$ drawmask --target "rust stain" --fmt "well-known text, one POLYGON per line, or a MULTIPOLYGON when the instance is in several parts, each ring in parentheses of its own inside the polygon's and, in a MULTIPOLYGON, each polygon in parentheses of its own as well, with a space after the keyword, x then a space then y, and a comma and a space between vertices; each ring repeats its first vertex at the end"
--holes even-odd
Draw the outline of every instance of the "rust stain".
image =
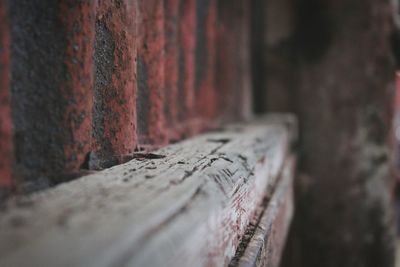
POLYGON ((97 157, 105 161, 133 152, 137 143, 136 130, 136 56, 137 49, 136 44, 136 8, 135 1, 127 0, 115 0, 111 1, 99 1, 96 17, 95 67, 96 71, 95 77, 94 118, 94 126, 95 148, 97 157))
POLYGON ((85 160, 86 155, 91 149, 92 104, 93 105, 92 91, 93 81, 93 67, 92 60, 94 35, 95 5, 93 1, 76 1, 60 1, 59 6, 60 10, 59 16, 64 26, 67 37, 67 43, 65 53, 65 61, 67 78, 61 85, 61 93, 67 104, 64 109, 62 126, 65 132, 64 148, 65 162, 64 170, 69 171, 78 170, 85 160))

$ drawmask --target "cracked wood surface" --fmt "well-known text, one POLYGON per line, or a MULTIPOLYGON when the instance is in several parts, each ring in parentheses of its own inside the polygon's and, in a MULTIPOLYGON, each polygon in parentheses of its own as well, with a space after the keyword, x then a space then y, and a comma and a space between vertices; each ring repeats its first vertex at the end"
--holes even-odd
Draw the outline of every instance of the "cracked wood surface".
POLYGON ((287 156, 292 134, 287 127, 288 116, 274 116, 257 122, 227 126, 219 131, 203 135, 153 152, 161 157, 144 158, 138 157, 129 162, 34 195, 11 199, 0 214, 0 266, 190 266, 219 266, 228 264, 233 257, 248 223, 265 196, 274 186, 287 156))
POLYGON ((253 222, 250 223, 250 233, 245 233, 251 236, 248 241, 244 244, 244 248, 239 257, 231 262, 230 266, 245 267, 257 267, 265 266, 278 267, 280 263, 286 239, 288 234, 294 211, 294 197, 293 186, 295 159, 289 157, 286 162, 277 186, 272 195, 271 199, 265 203, 260 208, 261 211, 253 222))

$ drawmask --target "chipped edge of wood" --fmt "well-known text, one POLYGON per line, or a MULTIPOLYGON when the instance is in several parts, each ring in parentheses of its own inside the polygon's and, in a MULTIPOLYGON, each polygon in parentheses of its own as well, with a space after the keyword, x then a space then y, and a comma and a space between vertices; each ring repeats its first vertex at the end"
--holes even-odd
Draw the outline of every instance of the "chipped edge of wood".
POLYGON ((293 216, 294 210, 294 199, 293 184, 296 160, 292 154, 286 161, 280 178, 275 186, 273 194, 270 199, 265 199, 258 215, 248 227, 247 233, 248 237, 244 237, 241 244, 242 248, 231 262, 229 267, 244 267, 263 266, 262 262, 270 266, 279 266, 280 261, 293 216), (273 229, 279 222, 280 229, 273 229), (276 233, 279 237, 278 240, 274 240, 276 233), (271 245, 278 245, 278 247, 270 248, 271 245), (268 254, 263 256, 263 252, 268 254), (277 244, 273 242, 280 242, 277 244))

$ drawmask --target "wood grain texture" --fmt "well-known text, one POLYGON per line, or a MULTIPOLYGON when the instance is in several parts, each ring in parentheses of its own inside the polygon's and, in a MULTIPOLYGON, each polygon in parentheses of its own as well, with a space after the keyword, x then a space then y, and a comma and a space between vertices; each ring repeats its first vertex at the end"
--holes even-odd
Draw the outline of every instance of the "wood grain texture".
POLYGON ((255 266, 259 267, 264 266, 278 267, 280 263, 285 243, 288 233, 294 210, 294 194, 293 190, 294 168, 294 158, 289 158, 286 163, 277 187, 274 191, 271 199, 266 204, 260 215, 254 223, 253 231, 250 231, 251 237, 239 259, 230 266, 249 267, 255 266))
POLYGON ((137 156, 132 161, 28 197, 11 199, 0 215, 0 266, 194 266, 218 266, 227 265, 233 257, 248 224, 266 194, 274 187, 288 153, 290 135, 287 126, 276 118, 259 122, 227 126, 219 132, 209 133, 159 150, 147 157, 143 154, 137 156))

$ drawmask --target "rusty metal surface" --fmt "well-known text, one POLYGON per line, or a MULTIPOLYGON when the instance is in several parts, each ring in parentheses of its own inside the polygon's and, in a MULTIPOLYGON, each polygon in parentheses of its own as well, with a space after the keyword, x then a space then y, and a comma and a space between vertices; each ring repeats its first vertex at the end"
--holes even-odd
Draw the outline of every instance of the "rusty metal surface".
POLYGON ((136 41, 137 36, 136 21, 137 14, 136 1, 132 0, 119 1, 113 0, 111 1, 100 1, 96 13, 96 34, 94 48, 95 79, 94 86, 94 100, 93 129, 95 151, 90 163, 90 168, 103 168, 118 164, 118 157, 132 153, 136 146, 136 84, 136 41))
POLYGON ((66 1, 34 1, 23 0, 19 1, 9 1, 9 11, 11 22, 11 56, 12 65, 11 74, 13 78, 11 84, 15 148, 17 176, 36 178, 43 174, 48 175, 78 170, 84 162, 86 155, 91 148, 92 88, 93 84, 92 57, 94 30, 95 6, 93 1, 66 1))
MULTIPOLYGON (((53 181, 51 177, 79 177, 82 170, 107 168, 118 164, 137 150, 151 150, 189 137, 217 126, 219 122, 243 118, 246 109, 244 92, 251 91, 245 84, 248 79, 245 53, 250 48, 244 43, 248 33, 245 29, 247 20, 246 1, 237 0, 232 4, 219 0, 105 0, 101 1, 87 0, 37 1, 19 0, 9 2, 11 45, 11 98, 12 119, 7 119, 10 115, 6 86, 7 80, 6 67, 2 67, 3 72, 1 97, 2 125, 2 151, 11 155, 1 164, 2 182, 9 183, 12 165, 15 171, 13 180, 31 183, 37 190, 63 181, 53 181), (12 143, 16 147, 12 153, 12 143)), ((1 34, 6 35, 8 25, 2 24, 1 34)), ((3 49, 4 63, 8 55, 3 49)))

